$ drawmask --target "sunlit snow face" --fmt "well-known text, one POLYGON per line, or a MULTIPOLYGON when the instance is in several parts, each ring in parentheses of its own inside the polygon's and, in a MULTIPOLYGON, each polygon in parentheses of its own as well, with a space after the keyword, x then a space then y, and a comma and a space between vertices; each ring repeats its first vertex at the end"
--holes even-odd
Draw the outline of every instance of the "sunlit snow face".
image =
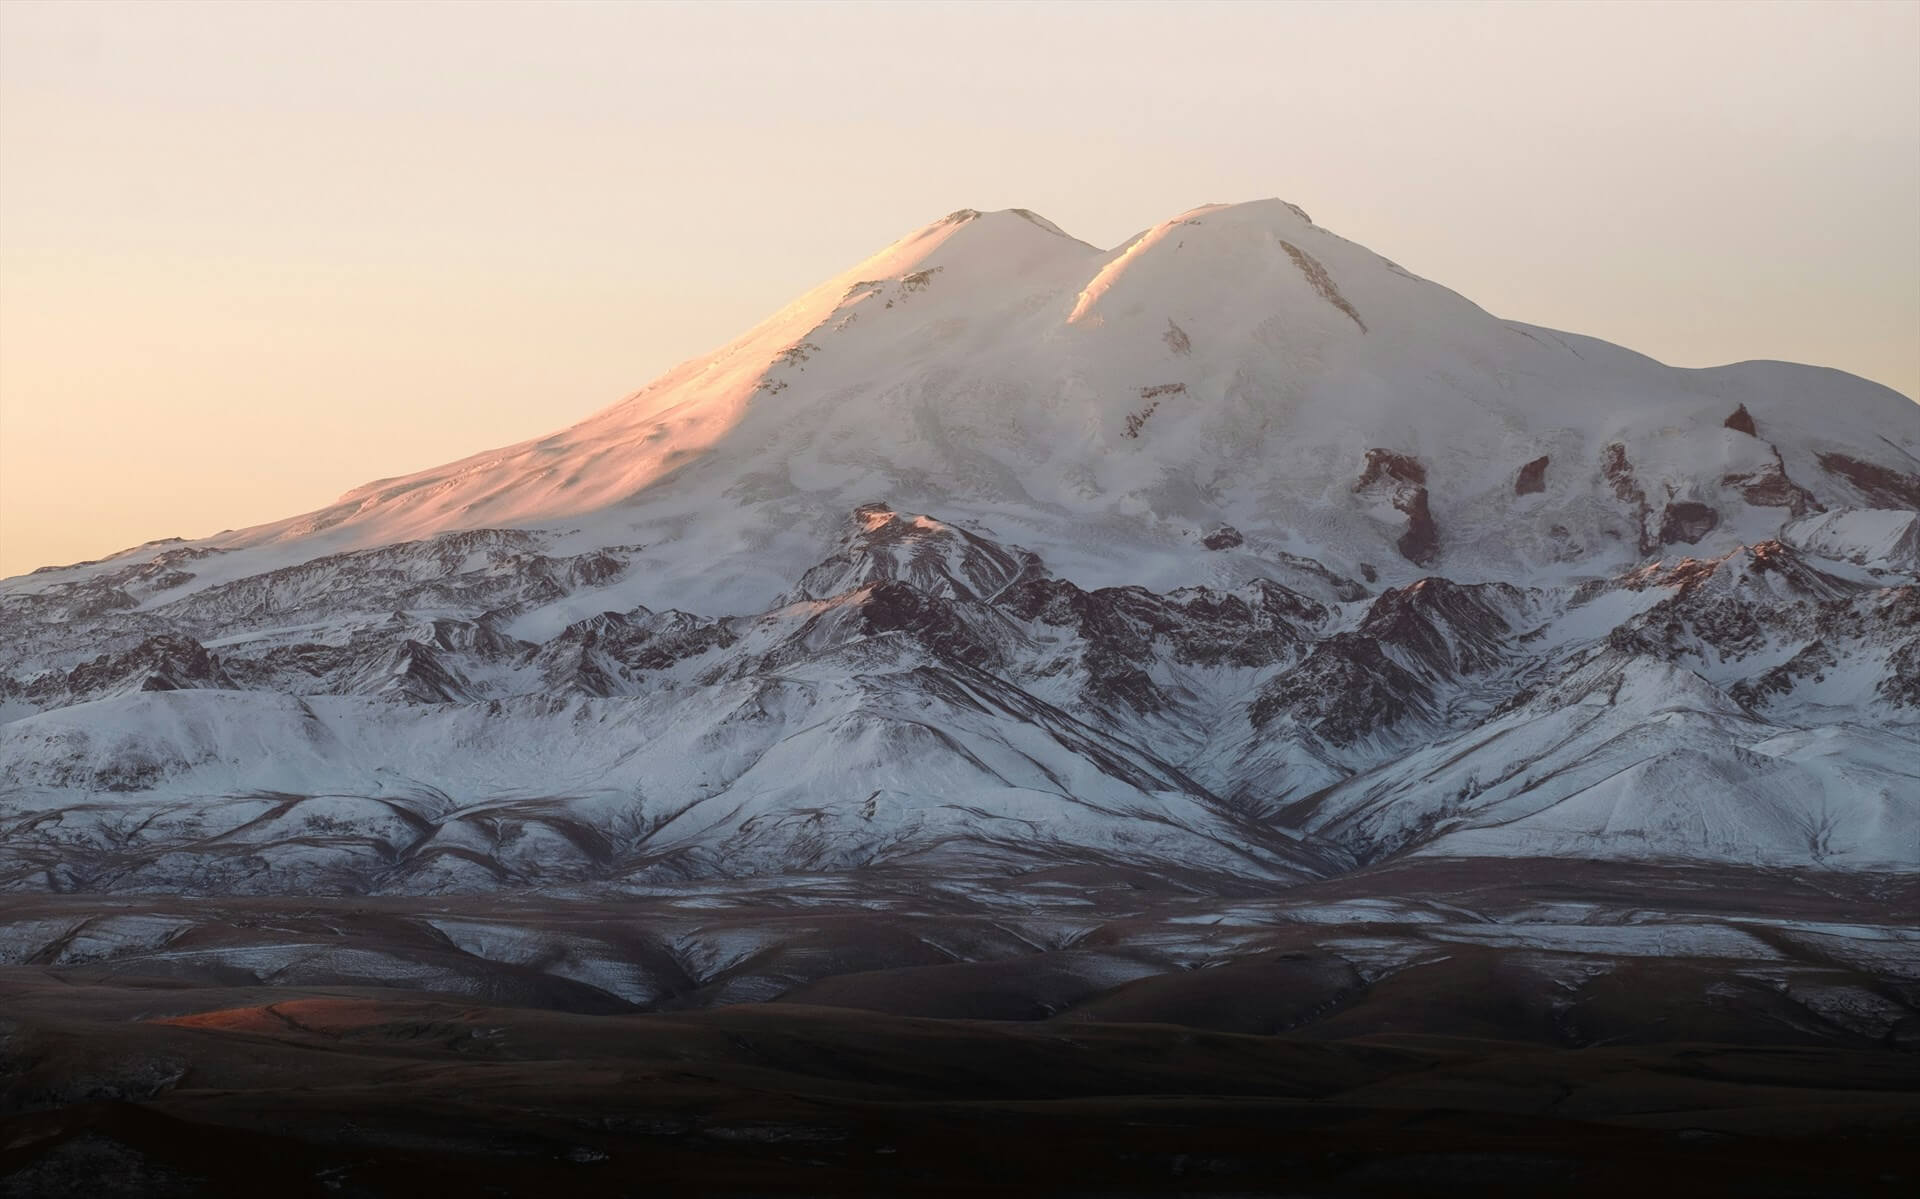
POLYGON ((1784 357, 1832 364, 1920 392, 1913 286, 1916 90, 1909 16, 1900 5, 1667 8, 1653 16, 1605 6, 1542 6, 1522 18, 1465 7, 1123 6, 1092 20, 1073 5, 997 9, 576 6, 562 15, 506 4, 470 15, 452 52, 437 13, 228 7, 183 22, 147 5, 11 5, 0 80, 0 185, 9 218, 0 229, 0 576, 170 535, 246 526, 324 503, 351 485, 549 430, 724 339, 893 232, 957 205, 1033 204, 1103 248, 1196 201, 1288 193, 1328 222, 1507 315, 1590 331, 1683 364, 1784 357), (1272 70, 1274 46, 1306 49, 1272 70))

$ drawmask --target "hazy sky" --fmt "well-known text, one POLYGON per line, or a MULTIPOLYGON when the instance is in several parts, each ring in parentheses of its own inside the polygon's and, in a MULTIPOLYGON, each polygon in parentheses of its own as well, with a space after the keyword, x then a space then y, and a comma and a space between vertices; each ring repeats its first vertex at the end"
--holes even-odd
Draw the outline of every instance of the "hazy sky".
POLYGON ((0 575, 109 552, 156 536, 205 534, 313 509, 355 485, 560 428, 739 332, 810 285, 950 209, 1027 206, 1101 246, 1200 203, 1280 195, 1324 224, 1506 316, 1610 338, 1682 366, 1770 356, 1836 366, 1920 395, 1920 4, 1074 5, 41 4, 0 2, 0 575))

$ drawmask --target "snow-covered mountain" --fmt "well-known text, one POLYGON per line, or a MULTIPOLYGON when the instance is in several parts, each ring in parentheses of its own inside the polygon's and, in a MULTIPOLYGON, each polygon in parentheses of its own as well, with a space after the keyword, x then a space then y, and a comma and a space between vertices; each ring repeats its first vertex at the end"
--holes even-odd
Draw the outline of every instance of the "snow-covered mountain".
POLYGON ((1920 406, 1857 377, 1776 362, 1680 371, 1603 342, 1503 320, 1314 224, 1292 204, 1268 201, 1191 210, 1105 252, 1024 211, 952 213, 815 289, 733 343, 556 435, 361 488, 303 517, 0 582, 0 886, 65 890, 414 891, 603 884, 895 865, 933 875, 1067 860, 1285 885, 1406 854, 1709 860, 1872 869, 1920 867, 1920 406))

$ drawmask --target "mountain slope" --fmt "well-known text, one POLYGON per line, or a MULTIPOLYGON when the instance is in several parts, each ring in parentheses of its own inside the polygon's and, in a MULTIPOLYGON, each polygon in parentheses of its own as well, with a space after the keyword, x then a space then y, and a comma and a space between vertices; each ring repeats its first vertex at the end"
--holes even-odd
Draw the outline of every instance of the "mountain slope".
POLYGON ((1337 574, 1407 581, 1436 569, 1460 580, 1567 578, 1603 573, 1681 547, 1712 553, 1775 535, 1786 521, 1824 508, 1920 506, 1920 409, 1888 390, 1839 373, 1770 362, 1678 371, 1605 343, 1504 321, 1311 223, 1294 205, 1266 201, 1193 209, 1104 254, 1023 211, 952 213, 823 284, 713 355, 686 363, 632 396, 561 433, 355 490, 322 511, 196 544, 241 553, 188 571, 177 591, 325 554, 480 527, 580 529, 562 551, 646 543, 653 568, 609 606, 758 609, 818 558, 817 547, 852 507, 871 500, 983 523, 1084 585, 1241 581, 1274 573, 1283 553, 1301 552, 1337 574), (1243 544, 1214 553, 1201 540, 1227 524, 1243 544))
POLYGON ((1920 407, 1858 378, 1775 362, 1684 372, 1587 338, 1506 322, 1313 224, 1291 204, 1196 208, 1104 253, 1024 211, 952 213, 810 292, 735 342, 561 433, 356 490, 320 512, 195 542, 168 542, 0 582, 0 886, 28 889, 360 892, 657 885, 664 880, 875 868, 1002 874, 1048 864, 1136 868, 1277 887, 1397 855, 1628 857, 1878 869, 1920 866, 1920 407))

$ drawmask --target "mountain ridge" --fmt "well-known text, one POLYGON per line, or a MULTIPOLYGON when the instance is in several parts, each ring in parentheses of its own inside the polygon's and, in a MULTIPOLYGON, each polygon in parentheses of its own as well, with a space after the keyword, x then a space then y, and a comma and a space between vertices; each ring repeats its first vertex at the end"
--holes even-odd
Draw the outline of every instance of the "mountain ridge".
MULTIPOLYGON (((718 496, 812 521, 816 535, 867 498, 991 522, 1011 502, 1013 520, 1121 524, 1139 549, 1191 558, 1169 539, 1224 524, 1285 547, 1290 533, 1342 554, 1347 575, 1364 563, 1402 579, 1414 577, 1396 543, 1409 532, 1391 497, 1332 503, 1328 493, 1360 480, 1374 451, 1403 455, 1429 469, 1430 540, 1453 574, 1512 578, 1599 556, 1597 575, 1689 537, 1718 549, 1771 536, 1780 524, 1748 509, 1883 505, 1920 475, 1920 409, 1878 386, 1809 368, 1745 364, 1681 371, 1606 344, 1504 320, 1310 223, 1295 205, 1272 200, 1191 209, 1106 252, 1073 241, 1042 217, 965 209, 924 226, 803 295, 747 333, 561 432, 360 486, 316 512, 196 541, 277 561, 467 528, 623 524, 641 541, 690 523, 669 479, 714 475, 718 496), (1841 439, 1811 431, 1793 394, 1833 390, 1826 417, 1860 407, 1841 439), (1649 406, 1646 391, 1668 409, 1653 430, 1588 419, 1580 410, 1649 406), (1390 362, 1460 335, 1465 321, 1473 344, 1411 374, 1390 362), (1599 519, 1576 500, 1597 468, 1626 509, 1599 519), (1518 512, 1489 502, 1541 457, 1535 491, 1518 512), (1372 311, 1373 336, 1319 289, 1372 311), (1737 408, 1773 439, 1723 428, 1737 408), (1358 343, 1387 366, 1341 366, 1358 343), (1688 459, 1720 462, 1717 474, 1681 468, 1688 459), (1011 371, 980 366, 989 354, 1015 360, 1011 371), (1533 520, 1519 542, 1513 516, 1567 516, 1533 520), (1525 442, 1491 462, 1488 443, 1525 442), (1594 376, 1586 357, 1610 363, 1594 376)), ((729 564, 703 561, 704 589, 729 564)), ((765 602, 771 578, 735 606, 765 602)), ((796 545, 781 575, 809 565, 796 545)), ((687 607, 668 592, 634 599, 687 607)))
POLYGON ((1872 871, 1920 866, 1920 409, 1880 387, 1833 372, 1761 362, 1684 372, 1599 341, 1505 321, 1310 222, 1295 205, 1268 201, 1194 208, 1104 252, 1021 210, 952 212, 814 288, 733 342, 558 433, 355 489, 318 512, 197 541, 174 541, 0 582, 0 888, 377 893, 604 887, 880 868, 973 874, 1095 865, 1284 888, 1404 855, 1697 861, 1872 871))

